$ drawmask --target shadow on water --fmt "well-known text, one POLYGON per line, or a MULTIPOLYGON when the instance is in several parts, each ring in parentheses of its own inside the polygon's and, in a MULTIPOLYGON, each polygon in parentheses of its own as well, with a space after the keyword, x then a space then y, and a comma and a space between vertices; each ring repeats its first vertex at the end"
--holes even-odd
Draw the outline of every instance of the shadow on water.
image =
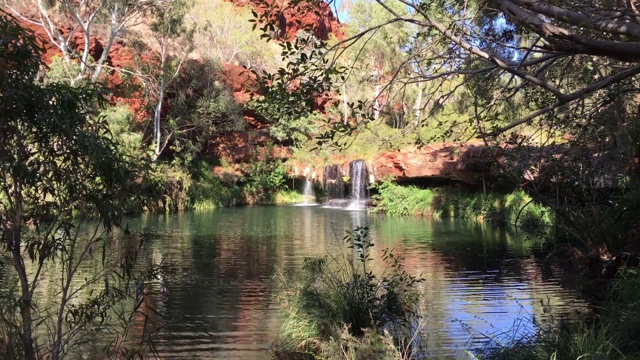
POLYGON ((279 311, 278 290, 272 277, 279 271, 294 277, 301 268, 304 257, 344 251, 341 242, 346 230, 368 225, 375 246, 371 250, 374 272, 384 271, 381 255, 384 248, 394 248, 397 254, 404 256, 407 271, 424 276, 422 286, 430 355, 441 358, 451 357, 460 348, 479 346, 480 338, 470 340, 469 327, 483 333, 509 329, 524 310, 538 318, 576 318, 588 310, 586 304, 572 290, 562 287, 556 279, 543 275, 540 262, 533 257, 534 241, 519 238, 504 230, 495 230, 475 224, 456 221, 442 222, 411 218, 389 218, 360 211, 348 211, 315 207, 291 207, 285 206, 224 209, 164 216, 145 216, 129 226, 149 229, 163 235, 152 240, 148 260, 163 264, 162 280, 168 295, 157 297, 157 305, 168 320, 157 342, 161 356, 167 358, 267 359, 266 352, 277 334, 282 316, 279 311))

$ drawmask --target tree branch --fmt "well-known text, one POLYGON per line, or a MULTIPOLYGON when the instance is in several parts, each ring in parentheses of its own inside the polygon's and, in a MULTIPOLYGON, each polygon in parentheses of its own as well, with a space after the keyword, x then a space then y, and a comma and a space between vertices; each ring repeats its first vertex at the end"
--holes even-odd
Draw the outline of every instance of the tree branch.
POLYGON ((640 38, 640 25, 626 21, 617 21, 610 18, 607 19, 600 17, 589 16, 575 11, 570 10, 536 0, 513 0, 513 3, 523 8, 538 14, 542 14, 549 18, 575 26, 612 34, 624 35, 633 37, 640 38))
POLYGON ((486 135, 487 136, 496 136, 520 125, 528 122, 538 117, 570 102, 587 96, 597 91, 607 87, 615 83, 636 75, 640 73, 640 65, 635 66, 619 72, 604 79, 572 93, 566 96, 566 98, 537 111, 523 118, 486 135))
POLYGON ((527 10, 508 0, 493 0, 497 3, 497 8, 510 18, 516 22, 537 34, 541 35, 549 44, 554 51, 571 54, 585 54, 603 56, 609 57, 626 61, 636 61, 640 60, 640 43, 631 41, 605 40, 596 39, 576 34, 566 28, 561 27, 544 20, 542 16, 534 12, 527 10))
MULTIPOLYGON (((426 21, 422 22, 411 19, 405 19, 405 21, 417 23, 435 29, 451 41, 469 53, 488 61, 509 72, 552 93, 557 98, 561 100, 566 96, 552 85, 544 81, 517 69, 513 66, 513 62, 508 61, 498 56, 492 55, 469 43, 459 36, 454 34, 453 32, 417 6, 406 0, 398 0, 402 3, 413 8, 423 16, 426 21)), ((375 0, 380 2, 383 0, 375 0)))

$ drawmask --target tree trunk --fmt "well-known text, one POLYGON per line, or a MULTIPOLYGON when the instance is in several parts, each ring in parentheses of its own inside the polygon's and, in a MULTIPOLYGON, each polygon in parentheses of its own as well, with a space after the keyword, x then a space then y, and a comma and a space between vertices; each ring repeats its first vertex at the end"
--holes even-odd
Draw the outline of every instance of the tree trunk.
POLYGON ((98 80, 105 63, 108 58, 113 43, 119 31, 112 30, 106 44, 105 45, 102 53, 100 57, 97 61, 97 65, 91 78, 91 81, 95 83, 98 80))
POLYGON ((61 278, 63 286, 56 322, 54 346, 52 352, 51 360, 59 360, 61 356, 63 339, 64 323, 65 309, 69 301, 69 293, 74 273, 74 267, 75 239, 74 239, 66 261, 64 255, 60 258, 63 265, 63 269, 61 278), (64 269, 65 265, 67 269, 64 269))
POLYGON ((18 240, 17 245, 14 241, 14 247, 12 251, 13 257, 13 264, 19 278, 21 290, 20 310, 22 321, 22 341, 24 348, 24 355, 26 360, 36 360, 32 330, 32 318, 31 307, 32 309, 31 297, 27 275, 21 255, 20 241, 18 240))
POLYGON ((160 155, 161 149, 161 114, 163 103, 164 92, 165 82, 163 77, 161 81, 159 93, 159 97, 154 116, 154 132, 156 136, 156 148, 155 153, 157 159, 160 155))
POLYGON ((11 249, 13 264, 19 279, 21 291, 20 308, 20 312, 22 320, 22 341, 24 349, 24 355, 26 360, 35 360, 36 356, 33 339, 32 326, 32 311, 31 292, 29 286, 29 282, 21 252, 22 201, 20 185, 14 183, 14 198, 16 215, 11 226, 12 236, 11 245, 11 249))
POLYGON ((376 83, 375 92, 374 112, 374 119, 378 119, 380 112, 380 103, 379 99, 380 93, 380 85, 376 83))
POLYGON ((343 83, 342 89, 343 91, 343 98, 344 116, 344 125, 347 125, 348 121, 348 107, 346 89, 346 83, 343 83))
MULTIPOLYGON (((42 1, 44 0, 39 0, 37 3, 42 19, 42 27, 49 37, 52 43, 58 47, 63 54, 63 58, 66 64, 71 65, 71 50, 69 47, 68 41, 58 30, 56 26, 51 18, 47 9, 47 5, 42 1)), ((72 35, 73 31, 69 34, 72 35)))
POLYGON ((422 101, 423 92, 422 88, 419 88, 419 91, 418 96, 416 100, 415 109, 415 123, 418 124, 420 120, 421 115, 422 101))
POLYGON ((90 51, 90 28, 83 28, 84 36, 84 48, 80 63, 80 70, 73 82, 74 83, 79 80, 83 78, 87 70, 88 62, 90 51))

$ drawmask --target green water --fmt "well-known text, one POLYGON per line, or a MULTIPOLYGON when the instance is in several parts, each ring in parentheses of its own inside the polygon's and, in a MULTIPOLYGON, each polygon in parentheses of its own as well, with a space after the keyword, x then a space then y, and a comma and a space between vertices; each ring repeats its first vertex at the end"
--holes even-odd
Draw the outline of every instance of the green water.
MULTIPOLYGON (((471 223, 452 221, 443 222, 412 218, 389 218, 384 216, 326 208, 280 206, 225 209, 164 216, 147 216, 129 223, 132 229, 148 229, 161 235, 153 238, 146 256, 148 262, 164 265, 158 282, 153 289, 166 288, 169 292, 150 291, 153 303, 166 320, 155 344, 162 358, 268 359, 268 349, 276 337, 282 316, 279 308, 277 287, 272 277, 280 270, 293 277, 300 268, 304 257, 342 251, 341 241, 346 230, 359 226, 368 226, 375 245, 371 254, 377 259, 384 247, 391 247, 404 256, 407 270, 427 279, 421 286, 425 294, 425 330, 428 335, 429 356, 433 358, 453 358, 457 350, 481 346, 483 338, 479 333, 490 335, 510 328, 524 312, 539 320, 581 316, 588 308, 574 291, 565 288, 553 277, 560 269, 544 266, 530 254, 536 242, 516 237, 505 231, 493 230, 471 223)), ((374 270, 383 271, 381 261, 374 261, 374 270)))
MULTIPOLYGON (((348 251, 342 242, 346 230, 368 225, 374 245, 369 254, 375 259, 368 267, 379 274, 385 270, 380 258, 384 248, 395 248, 394 253, 404 256, 406 270, 425 279, 420 285, 424 295, 424 331, 427 337, 428 358, 441 359, 453 358, 460 349, 478 349, 488 338, 509 330, 525 316, 541 323, 584 318, 589 313, 588 306, 572 289, 563 286, 560 280, 570 278, 559 266, 544 264, 532 255, 537 246, 536 241, 519 237, 506 230, 494 230, 474 223, 458 221, 434 221, 411 217, 403 218, 310 206, 279 206, 223 209, 161 216, 149 215, 128 221, 131 231, 144 231, 152 234, 147 245, 141 248, 140 267, 152 264, 160 265, 158 279, 143 286, 147 301, 143 309, 155 323, 163 327, 154 342, 159 356, 164 359, 267 359, 270 346, 276 338, 283 315, 279 307, 278 292, 274 276, 279 273, 292 277, 300 271, 305 257, 348 251)), ((61 265, 54 260, 47 267, 39 284, 40 309, 50 308, 59 291, 61 265)), ((79 287, 100 268, 97 261, 86 261, 77 278, 79 287)), ((534 331, 533 325, 519 325, 512 338, 534 331)), ((0 291, 15 280, 0 270, 0 291)), ((95 343, 95 349, 85 349, 91 358, 100 359, 101 344, 95 343)), ((135 246, 127 236, 115 239, 117 244, 135 246)), ((137 335, 145 318, 139 316, 132 332, 137 335)))

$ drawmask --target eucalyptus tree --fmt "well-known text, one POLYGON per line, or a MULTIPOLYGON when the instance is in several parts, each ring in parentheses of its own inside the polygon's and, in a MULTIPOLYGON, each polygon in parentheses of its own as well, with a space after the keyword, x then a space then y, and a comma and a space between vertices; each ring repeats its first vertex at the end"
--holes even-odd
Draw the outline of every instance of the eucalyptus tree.
POLYGON ((0 323, 0 330, 16 329, 20 338, 9 346, 17 357, 28 359, 45 358, 59 359, 84 337, 95 320, 107 321, 107 311, 129 294, 112 281, 119 273, 124 280, 131 271, 127 260, 117 264, 109 263, 109 236, 100 236, 119 226, 127 211, 140 211, 143 202, 144 188, 148 182, 142 160, 127 157, 118 150, 116 141, 110 136, 106 122, 95 115, 104 99, 100 89, 87 85, 73 87, 63 83, 39 84, 36 80, 42 64, 41 59, 43 51, 34 35, 21 27, 11 15, 0 11, 0 224, 1 254, 12 266, 17 279, 17 301, 10 303, 17 307, 18 319, 16 324, 0 323), (45 276, 54 281, 56 304, 53 308, 42 309, 37 297, 45 276), (102 271, 78 280, 80 264, 90 258, 101 259, 102 271), (79 225, 87 218, 95 219, 94 234, 85 241, 79 240, 79 225), (79 294, 93 286, 100 290, 91 294, 89 304, 82 304, 79 294), (46 271, 52 263, 61 264, 62 271, 51 273, 46 271), (38 328, 46 327, 49 331, 48 338, 38 328))
POLYGON ((91 82, 96 82, 107 64, 112 46, 117 39, 123 36, 128 26, 136 25, 155 7, 168 1, 161 0, 59 0, 54 2, 43 0, 3 0, 6 6, 15 14, 24 20, 43 29, 49 37, 50 42, 60 50, 66 63, 70 65, 72 61, 77 61, 80 65, 75 81, 84 78, 89 78, 91 82), (107 33, 101 52, 96 59, 91 57, 91 38, 103 33, 107 33), (75 45, 77 36, 82 36, 83 44, 81 50, 75 45))
MULTIPOLYGON (((388 47, 396 47, 400 65, 396 67, 397 77, 393 80, 398 83, 412 83, 451 79, 462 75, 465 79, 488 78, 502 81, 500 94, 491 94, 495 103, 514 100, 515 94, 534 89, 549 97, 550 103, 502 126, 489 126, 481 124, 480 135, 495 136, 568 105, 573 105, 604 89, 623 82, 640 73, 638 40, 640 26, 634 3, 607 2, 602 4, 568 3, 561 6, 538 0, 512 1, 508 0, 463 2, 447 1, 424 2, 408 0, 380 1, 370 3, 387 13, 387 19, 368 17, 366 27, 358 27, 358 32, 328 48, 317 60, 330 60, 327 65, 333 65, 336 58, 344 54, 343 49, 369 41, 369 35, 405 22, 419 28, 409 44, 397 44, 390 40, 384 43, 388 47), (570 74, 581 74, 578 79, 570 74)), ((267 24, 276 20, 280 8, 272 8, 257 19, 267 24)), ((293 8, 300 5, 300 1, 290 1, 287 6, 293 8)), ((363 13, 352 14, 355 19, 363 13)))
MULTIPOLYGON (((373 99, 374 118, 378 118, 382 109, 390 100, 381 96, 381 88, 388 80, 400 64, 403 54, 404 48, 409 45, 411 37, 417 32, 417 28, 408 23, 396 22, 368 34, 366 40, 348 49, 340 63, 348 69, 347 79, 342 89, 344 96, 348 96, 352 102, 356 99, 360 100, 373 99), (358 93, 362 93, 367 98, 362 98, 358 93)), ((350 20, 346 31, 349 36, 354 36, 369 28, 370 24, 389 21, 392 17, 386 10, 380 7, 371 6, 366 2, 361 0, 355 2, 352 7, 350 20)), ((409 12, 401 3, 390 3, 395 11, 406 16, 409 12)))
POLYGON ((157 56, 150 64, 152 73, 148 76, 153 80, 146 84, 153 87, 155 93, 156 103, 154 110, 154 123, 155 157, 159 157, 170 139, 170 134, 162 143, 162 131, 161 124, 165 94, 169 85, 179 74, 185 61, 193 49, 193 37, 195 29, 187 25, 185 17, 193 3, 188 0, 173 0, 165 6, 157 7, 152 14, 151 28, 153 35, 153 40, 148 44, 157 56))

